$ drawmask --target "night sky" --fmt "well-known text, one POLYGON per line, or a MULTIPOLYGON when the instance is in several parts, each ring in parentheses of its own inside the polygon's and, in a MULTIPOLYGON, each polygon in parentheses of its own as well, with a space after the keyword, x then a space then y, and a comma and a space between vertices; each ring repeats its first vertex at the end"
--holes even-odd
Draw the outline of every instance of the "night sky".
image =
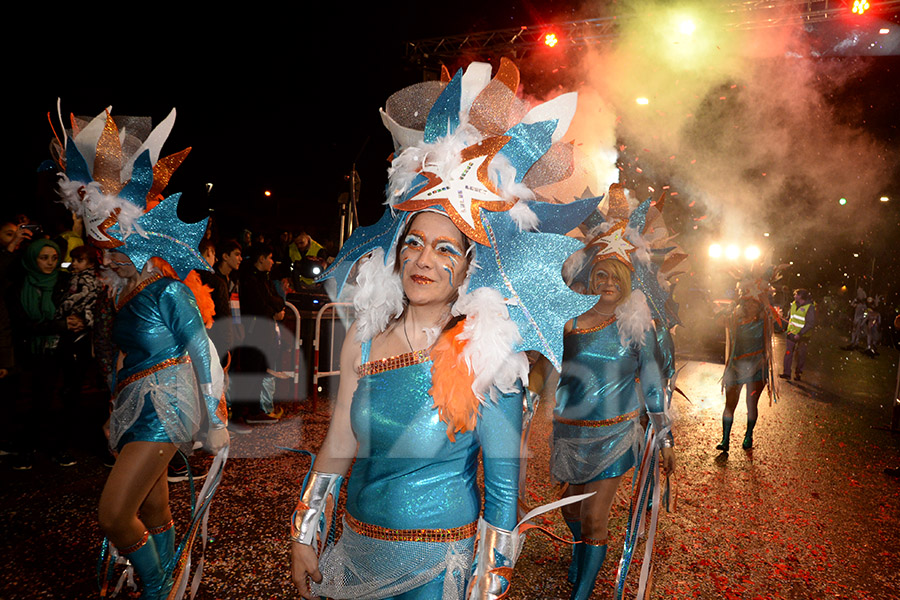
MULTIPOLYGON (((316 17, 297 6, 275 10, 264 8, 182 14, 177 6, 162 14, 157 6, 77 15, 41 14, 23 21, 28 41, 7 47, 12 85, 6 89, 14 104, 6 116, 12 127, 8 151, 14 200, 4 209, 28 211, 41 187, 36 167, 47 158, 51 133, 46 116, 61 96, 63 114, 95 115, 111 104, 115 115, 150 115, 157 123, 175 106, 179 113, 164 154, 192 146, 192 153, 171 182, 167 192, 196 189, 203 182, 213 182, 212 206, 225 236, 246 225, 273 233, 283 228, 309 227, 318 238, 337 237, 337 196, 348 189, 344 178, 355 162, 362 178, 360 213, 362 224, 371 224, 380 214, 391 143, 377 112, 391 92, 421 80, 423 70, 403 59, 405 41, 437 36, 570 20, 599 15, 610 5, 618 11, 623 3, 509 2, 488 9, 485 2, 442 3, 438 9, 424 2, 400 2, 361 9, 347 5, 319 8, 316 17)), ((830 65, 826 72, 851 74, 835 78, 834 90, 822 94, 824 109, 836 122, 858 128, 879 145, 884 163, 873 168, 889 171, 879 193, 890 194, 891 202, 879 206, 857 202, 842 208, 821 196, 808 199, 805 207, 786 214, 761 208, 776 260, 795 261, 807 284, 835 285, 846 270, 848 282, 869 271, 874 257, 884 292, 898 293, 900 218, 900 172, 896 168, 900 145, 900 62, 897 57, 838 57, 833 54, 815 61, 830 65), (850 236, 808 229, 798 236, 791 222, 809 210, 839 228, 864 213, 881 210, 850 236), (860 253, 859 266, 847 258, 860 253)), ((672 223, 681 233, 681 243, 701 254, 707 240, 727 229, 728 214, 708 205, 710 199, 662 156, 644 153, 641 173, 636 172, 635 156, 648 145, 635 140, 624 115, 616 130, 619 166, 623 181, 643 195, 648 187, 681 192, 672 202, 672 223)), ((524 92, 541 96, 559 87, 571 90, 584 80, 565 68, 572 55, 561 52, 550 66, 546 58, 522 65, 524 92)), ((854 156, 847 156, 847 170, 857 169, 854 156)), ((821 33, 820 45, 834 42, 821 33)), ((739 100, 751 106, 755 99, 744 97, 739 100)), ((803 188, 803 178, 792 183, 803 188)))

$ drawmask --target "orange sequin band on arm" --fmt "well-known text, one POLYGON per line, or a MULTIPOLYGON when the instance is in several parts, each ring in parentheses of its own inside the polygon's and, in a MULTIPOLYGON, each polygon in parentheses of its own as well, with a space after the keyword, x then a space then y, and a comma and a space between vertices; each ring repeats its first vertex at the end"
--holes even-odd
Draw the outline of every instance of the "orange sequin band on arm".
POLYGON ((477 531, 477 522, 449 529, 404 529, 400 530, 386 528, 361 522, 354 518, 349 513, 345 513, 345 521, 348 527, 358 534, 368 537, 385 541, 436 542, 442 543, 459 541, 473 537, 477 531))
POLYGON ((577 420, 567 419, 557 416, 553 417, 555 421, 566 425, 585 427, 602 427, 614 425, 626 421, 636 418, 639 414, 639 410, 635 410, 629 413, 605 420, 577 420))

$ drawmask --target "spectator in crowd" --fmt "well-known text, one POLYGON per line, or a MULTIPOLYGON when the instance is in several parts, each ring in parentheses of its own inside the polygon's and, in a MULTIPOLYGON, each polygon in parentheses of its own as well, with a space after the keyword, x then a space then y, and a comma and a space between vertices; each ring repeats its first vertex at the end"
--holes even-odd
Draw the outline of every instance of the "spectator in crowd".
POLYGON ((31 243, 21 255, 22 274, 17 283, 11 287, 6 300, 12 323, 17 361, 21 360, 20 401, 18 447, 19 453, 12 468, 19 470, 28 470, 32 468, 34 449, 39 442, 38 433, 44 431, 50 434, 46 442, 50 448, 53 460, 62 466, 72 466, 76 462, 69 452, 70 423, 74 420, 71 404, 61 397, 60 388, 62 381, 62 358, 60 354, 60 338, 69 332, 78 333, 85 328, 84 320, 75 315, 61 316, 57 311, 68 291, 68 274, 59 269, 60 248, 53 241, 40 239, 31 243))
POLYGON ((240 291, 241 316, 245 331, 245 340, 238 350, 238 373, 233 379, 233 399, 235 403, 236 421, 250 423, 272 423, 279 419, 269 414, 275 407, 259 405, 268 368, 277 370, 278 322, 284 318, 284 300, 277 294, 269 280, 269 275, 274 265, 272 247, 256 245, 250 248, 250 267, 241 274, 240 291))
POLYGON ((323 246, 311 238, 311 236, 302 229, 295 237, 293 243, 288 247, 290 260, 294 265, 294 269, 300 269, 300 274, 298 280, 301 286, 315 286, 314 278, 309 276, 307 266, 311 262, 315 262, 320 268, 324 268, 325 263, 324 258, 325 253, 323 246))
POLYGON ((71 250, 70 280, 67 292, 57 310, 57 318, 74 316, 82 320, 85 328, 76 332, 68 332, 61 337, 60 350, 63 375, 63 385, 62 396, 67 403, 77 404, 81 396, 81 390, 87 375, 93 371, 93 332, 99 302, 107 294, 97 272, 101 259, 98 251, 91 246, 79 245, 71 250))
MULTIPOLYGON (((13 221, 0 222, 0 398, 12 398, 16 396, 16 359, 15 355, 12 328, 6 301, 9 285, 11 272, 18 255, 20 243, 31 239, 32 233, 29 229, 21 228, 13 221)), ((6 430, 11 415, 9 406, 4 411, 2 441, 0 448, 0 456, 12 454, 14 450, 8 439, 10 432, 6 430)))
MULTIPOLYGON (((214 324, 208 333, 215 346, 223 365, 233 342, 233 337, 230 312, 228 283, 227 278, 220 275, 217 270, 210 271, 198 271, 198 275, 202 283, 212 290, 211 295, 214 305, 214 324)), ((212 269, 216 262, 216 246, 210 239, 204 239, 199 246, 199 251, 212 269)))

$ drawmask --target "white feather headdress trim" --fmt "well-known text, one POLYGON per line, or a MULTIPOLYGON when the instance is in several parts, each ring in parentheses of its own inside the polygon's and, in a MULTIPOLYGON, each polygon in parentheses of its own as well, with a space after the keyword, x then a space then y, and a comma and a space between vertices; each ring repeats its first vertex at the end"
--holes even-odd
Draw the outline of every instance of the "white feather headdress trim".
POLYGON ((399 276, 394 270, 394 257, 392 252, 385 264, 383 248, 376 248, 369 257, 360 264, 355 286, 347 286, 343 295, 352 300, 357 316, 357 340, 363 343, 372 339, 384 330, 391 321, 402 313, 405 305, 402 283, 399 276))
POLYGON ((495 400, 498 389, 501 393, 516 392, 518 380, 527 381, 528 373, 528 362, 524 352, 513 352, 513 347, 522 340, 517 327, 510 318, 506 302, 497 290, 485 287, 479 288, 470 293, 466 291, 468 280, 460 289, 459 298, 452 308, 453 316, 466 315, 463 331, 456 339, 467 340, 463 353, 467 366, 474 375, 473 392, 483 401, 489 396, 495 400))
POLYGON ((654 328, 651 313, 644 293, 637 289, 632 291, 628 299, 616 308, 615 313, 618 324, 620 342, 623 347, 627 347, 632 344, 636 344, 640 348, 645 344, 645 334, 654 328))

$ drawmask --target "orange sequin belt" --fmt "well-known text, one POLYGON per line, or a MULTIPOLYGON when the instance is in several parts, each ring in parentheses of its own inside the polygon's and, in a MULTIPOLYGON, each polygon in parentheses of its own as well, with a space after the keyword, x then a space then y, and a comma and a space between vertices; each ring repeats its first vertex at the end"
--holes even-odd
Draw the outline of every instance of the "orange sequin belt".
POLYGON ((149 368, 140 371, 126 378, 118 383, 116 387, 116 394, 120 393, 125 387, 138 380, 161 370, 177 364, 190 363, 191 361, 189 355, 167 359, 149 368))
POLYGON ((614 425, 626 421, 636 418, 639 414, 639 410, 635 410, 629 413, 612 418, 603 420, 577 420, 567 419, 557 416, 553 417, 555 421, 566 425, 585 427, 602 427, 614 425))
POLYGON ((357 373, 359 377, 375 374, 416 364, 420 364, 431 360, 429 350, 425 349, 364 363, 357 368, 357 373))
POLYGON ((344 518, 346 525, 356 533, 368 537, 386 541, 437 542, 445 543, 459 541, 470 538, 476 535, 477 527, 477 522, 449 529, 406 529, 400 530, 386 528, 361 522, 352 517, 349 513, 345 513, 344 518))

